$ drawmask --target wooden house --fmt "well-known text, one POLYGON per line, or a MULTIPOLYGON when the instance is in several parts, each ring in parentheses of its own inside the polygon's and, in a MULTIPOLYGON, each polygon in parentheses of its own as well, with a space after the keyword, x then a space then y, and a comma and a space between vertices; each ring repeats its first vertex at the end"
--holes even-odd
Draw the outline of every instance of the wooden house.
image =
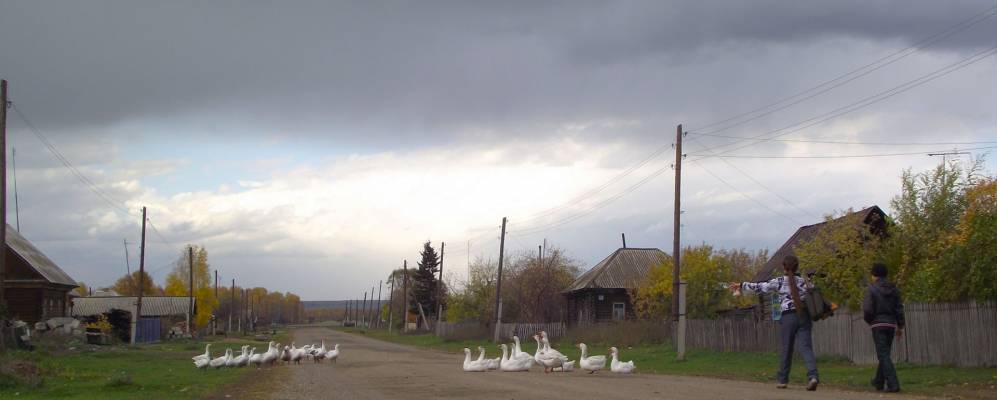
POLYGON ((5 264, 4 285, 4 295, 11 319, 24 321, 32 324, 52 318, 68 316, 69 306, 69 292, 77 286, 76 282, 50 259, 8 224, 6 228, 5 264))
MULTIPOLYGON (((752 281, 757 282, 764 282, 783 274, 782 261, 787 255, 795 255, 795 248, 802 244, 814 239, 823 228, 827 226, 827 221, 815 224, 800 227, 772 256, 756 273, 752 281)), ((877 206, 873 206, 840 217, 836 220, 851 220, 855 223, 866 225, 875 235, 885 235, 887 223, 887 215, 877 206)), ((759 303, 757 318, 768 318, 772 315, 771 310, 773 306, 771 295, 758 295, 759 303)))
POLYGON ((631 294, 647 276, 652 266, 659 264, 669 256, 657 248, 628 248, 624 247, 617 250, 576 279, 570 287, 562 293, 566 298, 568 310, 568 320, 577 324, 626 320, 634 318, 633 304, 631 294))

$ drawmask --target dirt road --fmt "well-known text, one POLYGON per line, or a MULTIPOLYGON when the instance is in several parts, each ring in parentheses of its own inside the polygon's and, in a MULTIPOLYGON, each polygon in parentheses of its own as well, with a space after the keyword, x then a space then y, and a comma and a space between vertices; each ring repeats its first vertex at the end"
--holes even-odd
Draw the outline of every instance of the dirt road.
POLYGON ((452 398, 485 399, 649 399, 654 398, 708 400, 721 399, 879 399, 900 397, 868 393, 849 392, 823 388, 816 392, 807 392, 800 386, 778 391, 773 383, 759 383, 651 374, 617 375, 606 373, 591 375, 580 372, 545 374, 536 366, 532 372, 512 373, 493 372, 481 373, 466 373, 461 370, 462 356, 420 349, 338 332, 324 328, 303 328, 294 333, 297 344, 317 343, 324 339, 328 345, 341 344, 341 356, 337 363, 312 364, 311 360, 298 365, 276 367, 291 369, 290 377, 274 386, 273 399, 426 399, 452 398))

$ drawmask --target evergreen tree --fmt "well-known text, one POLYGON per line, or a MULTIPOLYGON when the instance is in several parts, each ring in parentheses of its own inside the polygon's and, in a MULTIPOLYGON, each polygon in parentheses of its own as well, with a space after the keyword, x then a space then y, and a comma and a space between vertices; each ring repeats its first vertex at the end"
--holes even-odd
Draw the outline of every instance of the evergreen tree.
POLYGON ((418 267, 414 275, 412 285, 412 300, 411 309, 414 313, 418 313, 418 304, 422 305, 424 314, 428 317, 436 312, 437 306, 437 282, 436 275, 438 271, 439 263, 439 256, 428 240, 424 245, 422 252, 420 252, 421 260, 417 263, 418 267))

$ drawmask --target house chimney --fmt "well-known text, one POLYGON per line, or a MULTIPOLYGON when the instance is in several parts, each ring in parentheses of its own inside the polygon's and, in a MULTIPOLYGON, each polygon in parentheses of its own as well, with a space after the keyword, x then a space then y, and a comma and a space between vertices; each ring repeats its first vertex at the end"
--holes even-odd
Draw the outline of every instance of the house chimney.
POLYGON ((625 233, 621 233, 622 239, 622 246, 625 250, 627 248, 626 241, 625 233))

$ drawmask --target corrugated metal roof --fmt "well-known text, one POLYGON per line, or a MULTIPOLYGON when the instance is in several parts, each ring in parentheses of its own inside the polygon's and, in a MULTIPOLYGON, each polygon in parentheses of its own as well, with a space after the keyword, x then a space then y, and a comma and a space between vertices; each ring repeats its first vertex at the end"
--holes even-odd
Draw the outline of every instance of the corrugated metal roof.
MULTIPOLYGON (((766 281, 772 279, 775 271, 782 271, 782 260, 788 255, 795 255, 794 248, 803 243, 813 240, 824 226, 826 225, 826 221, 817 224, 800 227, 772 256, 760 270, 755 274, 754 281, 757 282, 766 281)), ((866 224, 872 224, 877 222, 875 218, 883 218, 886 214, 877 206, 872 206, 859 211, 839 217, 837 220, 848 218, 856 218, 856 220, 866 224)))
MULTIPOLYGON (((72 316, 92 316, 106 313, 114 309, 118 309, 128 311, 132 310, 138 298, 134 296, 118 296, 114 297, 82 297, 73 299, 72 316)), ((177 315, 184 315, 188 312, 189 304, 189 298, 184 296, 143 296, 142 309, 142 316, 147 317, 177 315)))
POLYGON ((76 287, 77 283, 67 274, 25 238, 18 233, 14 228, 7 224, 6 227, 6 244, 30 266, 45 278, 48 282, 76 287))
POLYGON ((651 267, 662 262, 668 256, 662 251, 655 248, 620 248, 576 279, 573 284, 564 292, 570 292, 584 289, 605 288, 612 288, 633 289, 637 288, 650 271, 651 267))

